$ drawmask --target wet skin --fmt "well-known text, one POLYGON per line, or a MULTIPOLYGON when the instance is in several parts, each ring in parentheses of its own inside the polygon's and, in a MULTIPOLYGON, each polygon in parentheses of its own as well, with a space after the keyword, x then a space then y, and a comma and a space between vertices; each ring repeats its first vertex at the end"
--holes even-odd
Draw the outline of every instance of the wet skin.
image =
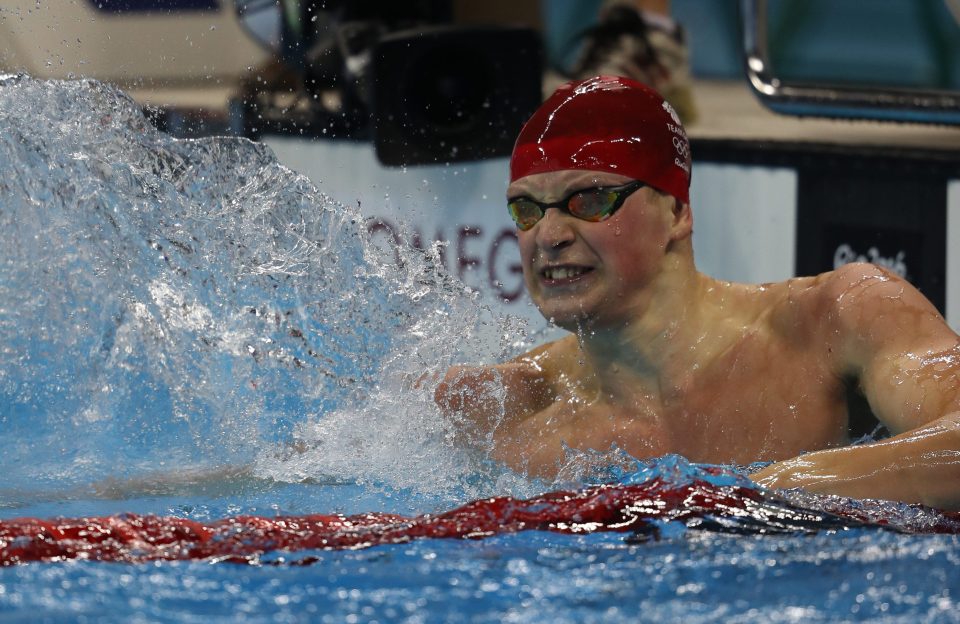
MULTIPOLYGON (((698 462, 776 462, 753 477, 769 487, 800 487, 825 493, 920 502, 946 508, 960 508, 960 340, 921 294, 906 282, 872 265, 856 264, 817 276, 764 285, 746 285, 715 280, 696 271, 690 242, 692 219, 689 207, 646 187, 630 196, 619 211, 605 222, 585 222, 552 207, 532 229, 518 234, 527 290, 542 313, 572 334, 501 365, 454 368, 437 388, 436 399, 444 411, 468 423, 465 430, 480 438, 492 431, 493 457, 531 475, 554 476, 564 457, 564 447, 607 451, 614 445, 638 458, 678 453, 698 462), (849 447, 845 381, 855 379, 876 415, 896 436, 882 443, 849 447)), ((508 188, 508 197, 524 195, 549 203, 581 188, 618 185, 629 180, 606 172, 561 171, 520 178, 508 188)))

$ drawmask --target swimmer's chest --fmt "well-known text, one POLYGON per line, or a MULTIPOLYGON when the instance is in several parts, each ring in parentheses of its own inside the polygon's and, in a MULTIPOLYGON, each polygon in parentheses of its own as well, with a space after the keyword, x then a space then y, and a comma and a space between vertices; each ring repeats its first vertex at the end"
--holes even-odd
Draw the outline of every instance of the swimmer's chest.
POLYGON ((695 461, 744 463, 785 458, 845 442, 847 422, 846 398, 842 381, 830 371, 827 361, 806 345, 794 346, 774 343, 767 335, 750 336, 710 365, 673 378, 654 394, 640 390, 622 393, 616 401, 601 394, 558 394, 556 402, 521 421, 509 424, 500 432, 502 440, 537 439, 542 453, 549 448, 562 457, 563 445, 581 449, 608 450, 613 444, 639 458, 677 452, 695 461))
POLYGON ((787 458, 805 452, 843 444, 847 439, 847 411, 844 381, 831 371, 826 361, 806 349, 779 348, 762 341, 748 341, 742 347, 717 361, 705 371, 689 375, 678 385, 664 389, 656 409, 674 450, 696 461, 747 463, 787 458))

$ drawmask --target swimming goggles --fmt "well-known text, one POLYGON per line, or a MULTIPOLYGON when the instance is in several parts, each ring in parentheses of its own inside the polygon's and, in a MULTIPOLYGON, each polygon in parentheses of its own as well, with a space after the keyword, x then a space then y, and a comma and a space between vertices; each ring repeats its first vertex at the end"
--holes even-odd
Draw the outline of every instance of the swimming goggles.
POLYGON ((623 204, 629 195, 646 185, 642 182, 636 180, 620 186, 599 187, 577 190, 557 202, 549 203, 542 203, 527 197, 517 197, 508 201, 508 211, 520 231, 527 231, 543 218, 548 208, 557 208, 579 219, 592 222, 602 221, 613 215, 623 204))

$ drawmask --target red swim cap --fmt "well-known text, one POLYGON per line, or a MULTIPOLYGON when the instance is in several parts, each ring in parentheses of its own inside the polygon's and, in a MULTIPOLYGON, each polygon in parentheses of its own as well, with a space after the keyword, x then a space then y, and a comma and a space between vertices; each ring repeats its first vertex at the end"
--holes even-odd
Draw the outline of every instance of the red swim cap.
POLYGON ((689 142, 676 112, 656 91, 638 82, 623 77, 600 76, 565 84, 546 100, 521 129, 513 151, 510 167, 510 182, 531 174, 574 169, 605 171, 621 174, 641 181, 686 203, 689 199, 690 168, 691 162, 689 142))

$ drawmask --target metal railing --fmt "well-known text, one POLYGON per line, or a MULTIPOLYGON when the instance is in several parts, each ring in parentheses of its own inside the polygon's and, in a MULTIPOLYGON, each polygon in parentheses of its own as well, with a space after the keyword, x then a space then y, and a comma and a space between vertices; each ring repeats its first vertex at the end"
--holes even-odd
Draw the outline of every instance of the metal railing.
POLYGON ((741 15, 746 76, 752 88, 764 105, 776 112, 791 115, 884 120, 888 121, 960 125, 960 96, 956 92, 932 90, 831 85, 790 84, 777 77, 771 66, 767 33, 767 0, 741 0, 741 15))

